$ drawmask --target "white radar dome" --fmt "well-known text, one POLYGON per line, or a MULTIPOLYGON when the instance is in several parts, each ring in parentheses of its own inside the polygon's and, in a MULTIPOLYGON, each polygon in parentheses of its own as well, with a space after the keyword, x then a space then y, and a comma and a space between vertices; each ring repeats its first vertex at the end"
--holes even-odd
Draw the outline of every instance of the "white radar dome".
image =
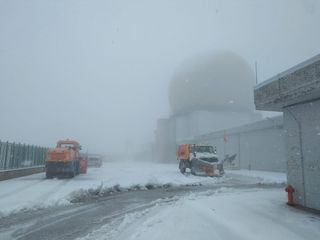
POLYGON ((240 56, 235 53, 228 51, 221 51, 195 57, 184 63, 176 72, 170 83, 169 90, 169 100, 172 112, 176 114, 200 110, 205 110, 212 111, 216 110, 245 111, 254 111, 253 98, 254 73, 247 62, 240 56))

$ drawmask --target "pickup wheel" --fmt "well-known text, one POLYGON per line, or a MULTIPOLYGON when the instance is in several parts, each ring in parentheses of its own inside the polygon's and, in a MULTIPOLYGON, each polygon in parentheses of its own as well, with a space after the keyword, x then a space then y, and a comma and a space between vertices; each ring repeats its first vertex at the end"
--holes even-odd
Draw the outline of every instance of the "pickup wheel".
POLYGON ((195 168, 194 160, 193 162, 191 159, 190 164, 191 174, 196 175, 195 168))
POLYGON ((186 172, 186 165, 184 161, 182 160, 180 160, 179 165, 180 172, 183 174, 186 172))
POLYGON ((193 164, 191 162, 191 174, 196 175, 195 172, 195 170, 193 164))

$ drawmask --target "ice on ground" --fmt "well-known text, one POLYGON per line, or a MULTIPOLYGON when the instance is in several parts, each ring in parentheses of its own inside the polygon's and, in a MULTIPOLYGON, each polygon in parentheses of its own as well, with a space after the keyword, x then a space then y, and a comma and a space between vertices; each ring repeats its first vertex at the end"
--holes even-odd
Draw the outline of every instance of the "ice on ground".
MULTIPOLYGON (((149 189, 155 187, 206 184, 213 184, 225 181, 226 178, 236 176, 231 174, 242 174, 246 175, 244 171, 233 171, 226 174, 226 177, 221 178, 217 178, 194 176, 190 174, 183 175, 179 172, 177 163, 168 164, 141 162, 107 162, 100 168, 89 168, 87 174, 77 176, 72 179, 45 179, 45 174, 41 173, 0 182, 0 206, 1 204, 0 217, 5 216, 11 213, 26 210, 43 208, 58 205, 65 205, 75 201, 83 201, 87 196, 103 194, 107 192, 115 192, 127 189, 149 189)), ((258 182, 267 178, 265 176, 261 180, 258 175, 251 178, 258 182)), ((279 181, 278 178, 269 173, 269 178, 273 181, 279 181)))
POLYGON ((101 240, 109 239, 126 240, 173 239, 177 240, 200 239, 202 240, 221 239, 231 240, 236 239, 259 239, 263 240, 276 239, 318 239, 320 235, 320 217, 300 211, 290 207, 285 204, 286 200, 282 190, 258 189, 243 190, 227 189, 205 194, 192 194, 182 198, 174 203, 164 205, 160 205, 144 211, 130 214, 121 219, 119 223, 113 226, 111 235, 109 230, 112 223, 104 226, 98 230, 81 239, 82 240, 92 239, 101 240))

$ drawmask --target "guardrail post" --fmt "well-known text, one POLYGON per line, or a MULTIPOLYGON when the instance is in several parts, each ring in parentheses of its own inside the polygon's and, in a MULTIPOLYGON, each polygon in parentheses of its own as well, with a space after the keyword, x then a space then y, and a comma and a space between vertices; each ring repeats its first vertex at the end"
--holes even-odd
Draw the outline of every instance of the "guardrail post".
POLYGON ((0 171, 14 169, 20 169, 28 167, 39 166, 44 165, 46 156, 47 148, 39 146, 22 144, 23 143, 14 143, 4 142, 0 141, 0 171))

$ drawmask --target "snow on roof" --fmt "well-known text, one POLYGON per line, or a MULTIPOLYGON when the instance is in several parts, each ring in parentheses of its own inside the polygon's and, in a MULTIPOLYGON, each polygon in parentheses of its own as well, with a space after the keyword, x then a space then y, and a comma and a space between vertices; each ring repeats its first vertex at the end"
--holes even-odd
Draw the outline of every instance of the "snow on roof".
POLYGON ((285 76, 289 75, 310 65, 318 61, 320 61, 320 54, 317 55, 301 63, 296 65, 291 68, 280 73, 262 82, 255 86, 254 89, 257 89, 262 87, 285 76))

